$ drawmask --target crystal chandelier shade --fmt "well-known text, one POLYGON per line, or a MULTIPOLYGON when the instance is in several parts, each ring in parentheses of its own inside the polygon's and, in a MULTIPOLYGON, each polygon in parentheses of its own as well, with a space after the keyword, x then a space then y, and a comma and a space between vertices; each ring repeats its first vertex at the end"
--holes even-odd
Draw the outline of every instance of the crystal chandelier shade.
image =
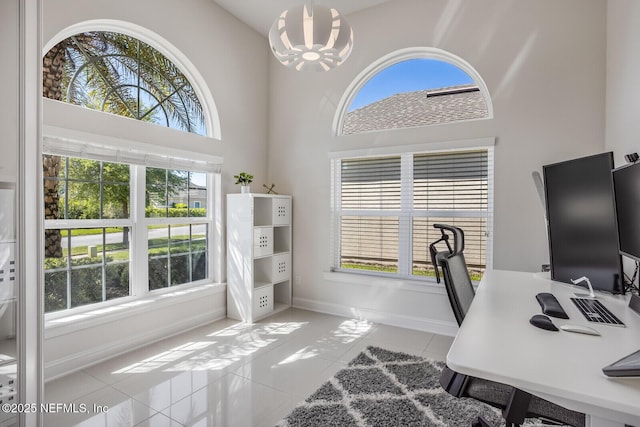
POLYGON ((335 9, 317 5, 308 6, 307 4, 283 11, 273 24, 269 33, 269 40, 273 53, 279 61, 288 67, 300 71, 327 71, 340 65, 350 54, 353 46, 353 33, 351 27, 344 17, 335 9))

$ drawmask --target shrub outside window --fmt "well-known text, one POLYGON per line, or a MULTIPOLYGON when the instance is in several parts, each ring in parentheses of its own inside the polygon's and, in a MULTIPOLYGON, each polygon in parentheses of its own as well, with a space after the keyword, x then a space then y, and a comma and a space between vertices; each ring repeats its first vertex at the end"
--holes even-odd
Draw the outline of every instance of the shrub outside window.
MULTIPOLYGON (((197 159, 186 153, 173 157, 173 150, 159 148, 159 154, 136 141, 116 141, 114 148, 103 142, 78 141, 62 129, 44 137, 43 174, 45 233, 45 312, 61 311, 128 296, 140 296, 152 290, 210 279, 213 275, 208 263, 211 252, 218 253, 211 239, 219 239, 213 220, 212 186, 219 188, 218 176, 220 159, 205 155, 197 159)), ((194 86, 182 69, 184 65, 176 64, 151 45, 126 34, 104 31, 85 31, 60 41, 46 53, 43 59, 43 97, 199 135, 219 134, 218 129, 207 129, 206 110, 197 95, 204 93, 194 86)), ((219 265, 214 274, 219 275, 219 265)))
MULTIPOLYGON (((59 157, 55 164, 61 166, 44 177, 45 241, 45 312, 60 311, 128 296, 177 285, 202 281, 210 277, 208 261, 211 221, 206 208, 210 195, 207 173, 156 168, 71 157, 59 157), (147 203, 131 203, 138 187, 145 188, 147 203), (146 259, 142 258, 136 248, 147 248, 146 259), (139 228, 146 230, 142 237, 134 231, 139 228), (206 207, 195 207, 196 200, 206 207)), ((44 155, 44 166, 53 163, 47 160, 52 155, 44 155)))
POLYGON ((145 214, 148 226, 148 254, 149 290, 153 290, 196 281, 207 277, 208 239, 208 225, 206 221, 207 190, 205 185, 206 174, 186 171, 151 168, 146 168, 146 203, 145 214))
MULTIPOLYGON (((129 234, 132 223, 129 210, 130 200, 130 166, 122 164, 75 158, 61 157, 57 163, 58 167, 44 179, 45 198, 44 202, 45 216, 51 219, 53 214, 62 220, 50 227, 45 228, 45 312, 67 309, 129 295, 130 291, 129 276, 129 234), (94 227, 101 220, 108 221, 108 227, 94 227), (65 228, 55 227, 62 224, 65 228)), ((45 156, 45 165, 51 164, 50 156, 45 156)))
POLYGON ((108 228, 81 228, 49 229, 61 235, 64 255, 60 257, 50 257, 45 259, 45 312, 58 311, 130 295, 129 267, 129 250, 121 243, 108 243, 114 235, 120 236, 124 233, 129 233, 122 227, 110 227, 108 228), (85 244, 86 239, 91 239, 93 244, 85 244))

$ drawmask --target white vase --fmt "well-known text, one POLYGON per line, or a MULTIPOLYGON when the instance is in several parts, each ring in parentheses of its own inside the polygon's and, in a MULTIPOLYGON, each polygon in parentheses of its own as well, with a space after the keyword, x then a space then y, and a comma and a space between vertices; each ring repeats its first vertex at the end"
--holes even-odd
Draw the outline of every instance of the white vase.
POLYGON ((242 194, 246 194, 250 193, 250 186, 248 185, 241 185, 241 192, 242 194))

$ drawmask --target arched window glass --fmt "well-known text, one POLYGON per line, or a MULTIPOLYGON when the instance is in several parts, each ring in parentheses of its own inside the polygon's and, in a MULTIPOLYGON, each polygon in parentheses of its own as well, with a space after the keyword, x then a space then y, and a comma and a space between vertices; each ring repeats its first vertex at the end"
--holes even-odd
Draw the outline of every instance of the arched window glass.
MULTIPOLYGON (((439 223, 454 224, 464 229, 466 241, 465 252, 471 278, 479 281, 485 269, 492 264, 491 236, 493 219, 493 138, 472 138, 467 140, 447 141, 432 140, 427 143, 400 147, 367 145, 362 149, 331 153, 332 165, 333 235, 332 270, 352 273, 426 280, 435 273, 428 248, 440 235, 433 225, 439 223)), ((466 61, 450 53, 434 48, 415 47, 396 51, 376 61, 358 75, 344 93, 334 118, 334 132, 338 135, 345 135, 492 118, 493 110, 488 90, 482 78, 466 61)), ((358 138, 367 143, 368 135, 358 138)))
POLYGON ((43 65, 44 79, 44 96, 53 99, 193 133, 207 135, 202 106, 192 85, 178 67, 153 47, 133 37, 115 32, 95 31, 77 34, 64 40, 52 48, 45 56, 43 65))
MULTIPOLYGON (((165 144, 152 145, 136 139, 135 133, 125 139, 112 136, 109 128, 114 118, 98 113, 98 126, 77 139, 68 137, 77 121, 71 121, 71 129, 53 126, 43 138, 42 157, 44 237, 44 311, 56 318, 96 309, 95 304, 108 304, 120 298, 143 299, 148 294, 177 286, 220 282, 214 262, 219 235, 216 230, 221 159, 216 156, 170 148, 165 144)), ((67 30, 48 45, 43 60, 43 94, 47 98, 191 133, 221 139, 214 104, 200 76, 190 62, 168 42, 142 28, 118 23, 104 31, 106 24, 90 22, 67 30), (129 29, 133 35, 124 34, 129 29)), ((158 128, 156 133, 169 142, 193 138, 158 128)))
POLYGON ((424 126, 488 118, 491 114, 483 84, 479 83, 471 67, 458 66, 464 62, 450 54, 451 60, 439 50, 433 58, 421 51, 408 55, 404 52, 376 62, 361 74, 352 84, 351 89, 347 91, 341 111, 340 125, 336 133, 344 135, 386 130, 424 126))

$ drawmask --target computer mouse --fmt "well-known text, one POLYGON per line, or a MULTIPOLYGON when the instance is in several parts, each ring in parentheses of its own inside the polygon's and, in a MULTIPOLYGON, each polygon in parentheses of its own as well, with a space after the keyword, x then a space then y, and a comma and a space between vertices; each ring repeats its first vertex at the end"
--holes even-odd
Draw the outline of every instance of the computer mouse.
POLYGON ((533 325, 539 328, 552 331, 560 331, 553 323, 550 318, 544 315, 538 314, 531 317, 530 322, 533 325))

